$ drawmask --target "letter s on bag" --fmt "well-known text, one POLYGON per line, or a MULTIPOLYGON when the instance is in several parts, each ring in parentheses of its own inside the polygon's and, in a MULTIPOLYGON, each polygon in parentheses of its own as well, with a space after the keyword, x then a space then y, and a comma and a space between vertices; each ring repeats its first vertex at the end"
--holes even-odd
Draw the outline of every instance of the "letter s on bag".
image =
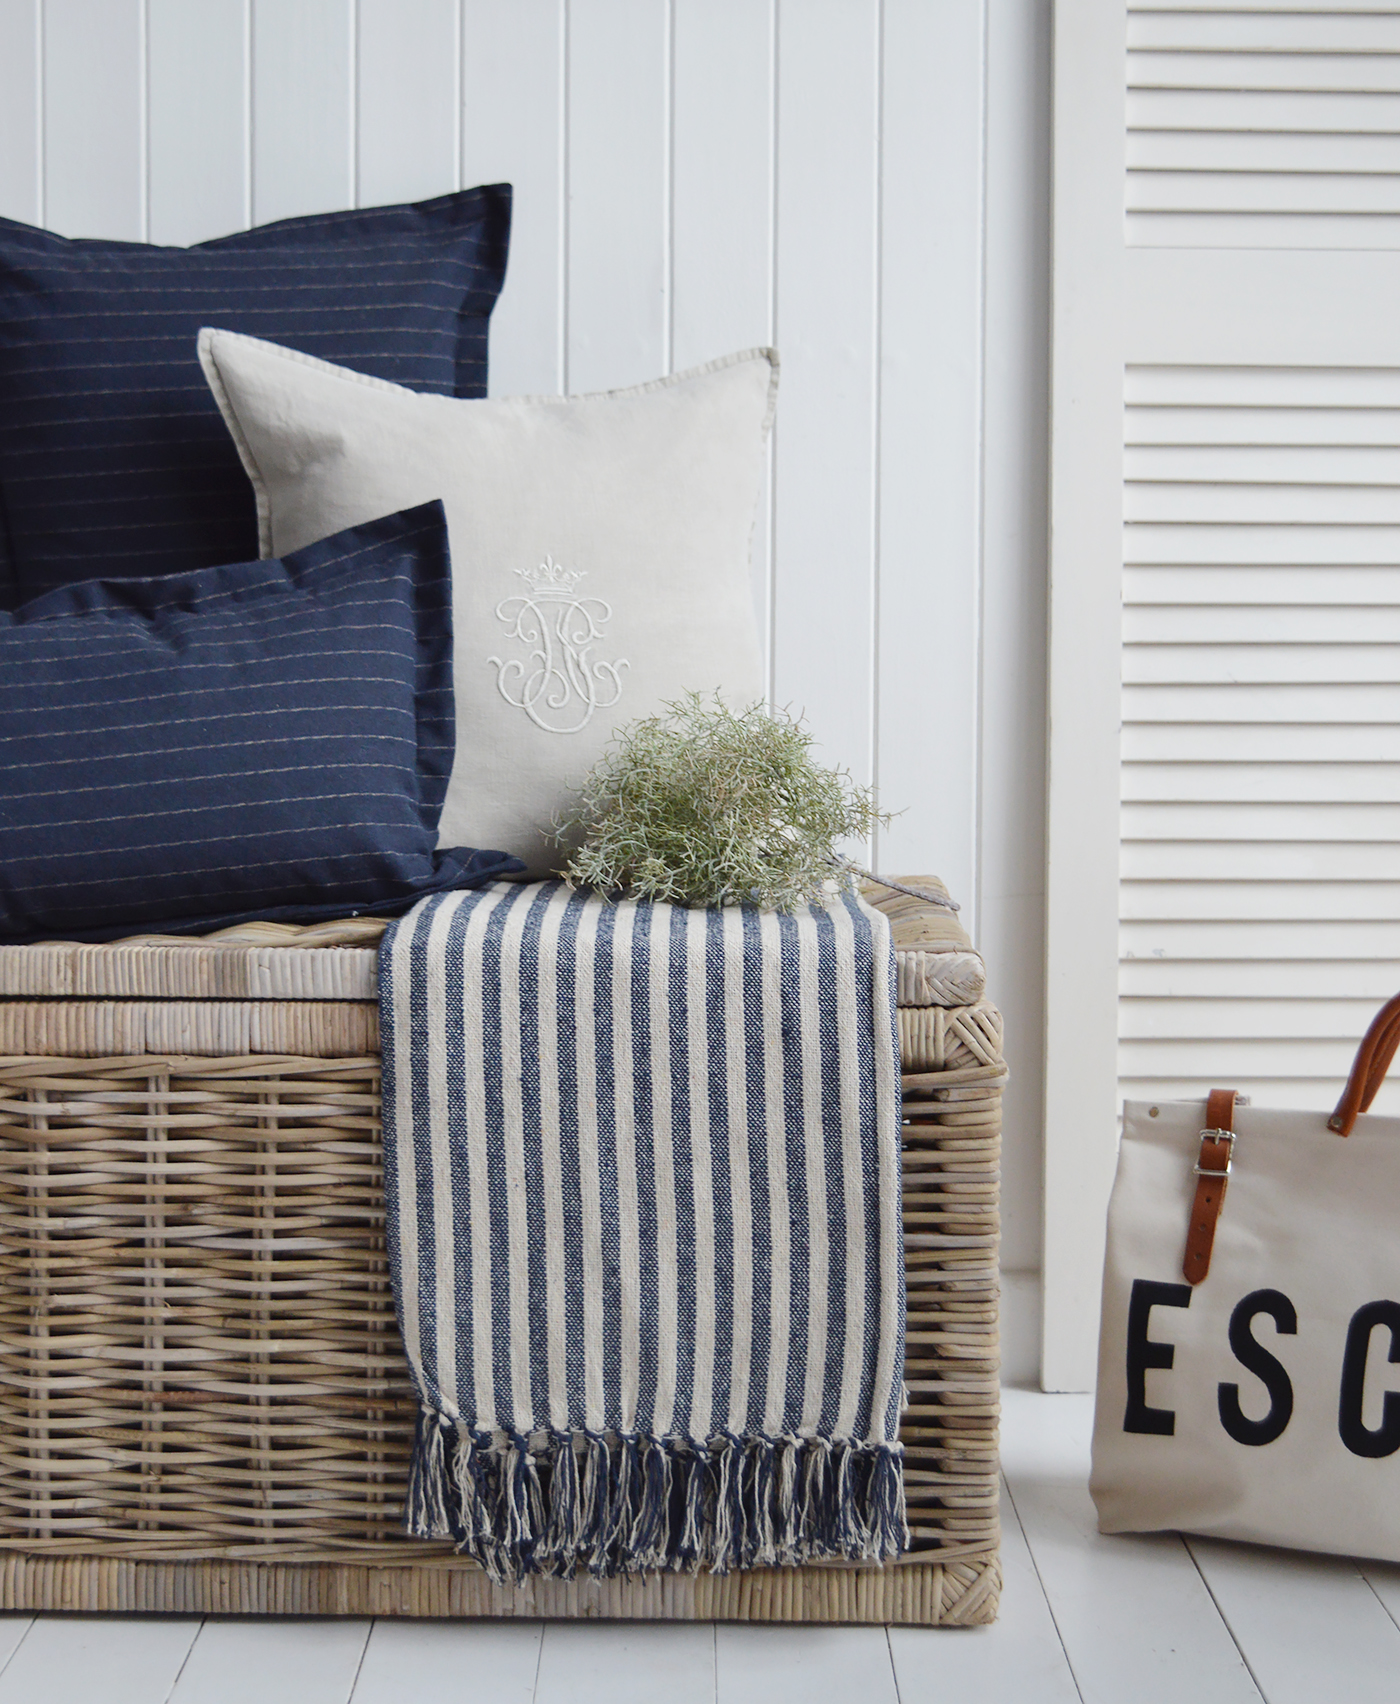
POLYGON ((1218 1387, 1218 1405, 1221 1422, 1229 1437, 1242 1444, 1259 1447, 1273 1442, 1285 1431, 1293 1413, 1294 1393, 1288 1374, 1281 1362, 1255 1339, 1250 1326, 1259 1314, 1269 1314, 1280 1334, 1293 1335, 1297 1332, 1297 1312, 1288 1297, 1274 1289, 1260 1289, 1244 1297, 1232 1312, 1228 1332, 1230 1348, 1238 1361, 1264 1384, 1270 1396, 1270 1411, 1259 1421, 1250 1420, 1241 1410, 1238 1384, 1221 1382, 1218 1387))
POLYGON ((1386 1326, 1390 1332, 1389 1363, 1400 1363, 1400 1303, 1380 1299, 1361 1306, 1352 1317, 1347 1333, 1340 1384, 1338 1428, 1342 1442, 1351 1453, 1364 1458, 1382 1458, 1400 1449, 1400 1392, 1386 1391, 1383 1401, 1381 1425, 1375 1431, 1365 1427, 1362 1420, 1366 1369, 1371 1335, 1376 1326, 1386 1326))

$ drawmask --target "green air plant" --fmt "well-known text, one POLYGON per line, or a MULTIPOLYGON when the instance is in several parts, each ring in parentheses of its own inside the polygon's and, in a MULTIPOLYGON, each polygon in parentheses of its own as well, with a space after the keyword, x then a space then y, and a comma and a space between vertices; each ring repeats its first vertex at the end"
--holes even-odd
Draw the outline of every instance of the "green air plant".
POLYGON ((873 795, 840 770, 823 767, 811 755, 813 740, 800 720, 755 705, 735 715, 718 700, 691 694, 665 707, 669 714, 642 719, 623 729, 580 787, 574 806, 554 824, 559 843, 577 847, 563 872, 571 885, 595 888, 610 894, 699 906, 747 903, 788 911, 819 896, 831 881, 848 888, 855 869, 834 850, 843 837, 866 837, 876 823, 889 820, 876 810, 873 795))

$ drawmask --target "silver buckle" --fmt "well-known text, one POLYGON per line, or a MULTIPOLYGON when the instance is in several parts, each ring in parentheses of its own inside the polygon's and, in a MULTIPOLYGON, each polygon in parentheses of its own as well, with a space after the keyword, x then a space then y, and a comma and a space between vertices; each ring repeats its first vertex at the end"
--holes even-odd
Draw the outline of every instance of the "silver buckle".
POLYGON ((1197 1176, 1227 1178, 1231 1175, 1233 1160, 1233 1148, 1237 1135, 1232 1131, 1216 1129, 1203 1129, 1200 1133, 1202 1144, 1207 1140, 1226 1142, 1227 1148, 1227 1158, 1223 1170, 1202 1167, 1199 1158, 1193 1167, 1193 1174, 1197 1176))

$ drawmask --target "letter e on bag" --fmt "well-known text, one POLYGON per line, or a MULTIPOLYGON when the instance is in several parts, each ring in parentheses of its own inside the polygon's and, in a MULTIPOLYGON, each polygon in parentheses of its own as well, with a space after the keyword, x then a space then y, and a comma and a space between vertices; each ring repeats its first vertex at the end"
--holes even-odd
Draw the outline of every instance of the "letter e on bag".
POLYGON ((1169 1436, 1174 1435, 1175 1411, 1148 1405, 1146 1401, 1146 1372, 1150 1369, 1170 1370, 1174 1366, 1175 1345, 1148 1339, 1151 1311, 1154 1306, 1188 1308, 1192 1292, 1187 1284, 1164 1283, 1138 1279, 1134 1281, 1129 1305, 1126 1356, 1127 1398, 1122 1428, 1125 1432, 1169 1436))

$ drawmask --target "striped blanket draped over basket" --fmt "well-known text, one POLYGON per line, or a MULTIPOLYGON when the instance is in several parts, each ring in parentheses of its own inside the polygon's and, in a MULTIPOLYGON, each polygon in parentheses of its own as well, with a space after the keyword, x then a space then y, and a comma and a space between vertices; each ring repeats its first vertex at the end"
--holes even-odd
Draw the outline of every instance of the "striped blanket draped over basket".
POLYGON ((451 1538, 497 1579, 587 1570, 597 1578, 653 1568, 728 1568, 891 1556, 907 1543, 898 1423, 902 1398, 904 1303, 899 1161, 900 1106, 892 947, 887 919, 852 895, 789 916, 747 908, 698 910, 604 899, 548 881, 430 897, 388 930, 380 958, 388 1247, 404 1344, 422 1403, 406 1510, 411 1534, 451 1538))

